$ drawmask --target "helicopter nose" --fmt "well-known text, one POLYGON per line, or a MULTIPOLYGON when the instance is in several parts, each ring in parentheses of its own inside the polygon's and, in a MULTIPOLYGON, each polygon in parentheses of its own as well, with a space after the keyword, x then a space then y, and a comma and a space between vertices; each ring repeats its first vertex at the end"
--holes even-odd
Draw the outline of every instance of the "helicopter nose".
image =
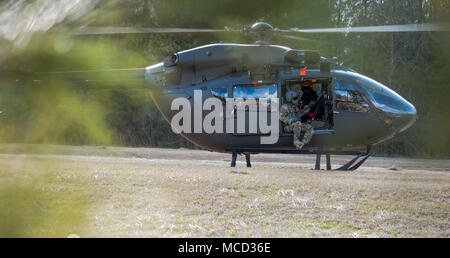
POLYGON ((414 109, 404 113, 397 113, 392 119, 392 123, 391 125, 396 132, 397 133, 403 132, 409 128, 416 122, 418 118, 416 110, 414 106, 413 108, 414 109))

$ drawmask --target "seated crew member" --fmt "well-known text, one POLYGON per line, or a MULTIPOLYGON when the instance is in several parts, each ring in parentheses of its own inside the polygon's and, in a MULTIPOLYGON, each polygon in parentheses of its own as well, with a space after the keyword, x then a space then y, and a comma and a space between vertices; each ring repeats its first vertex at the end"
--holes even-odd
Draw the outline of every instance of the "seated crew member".
POLYGON ((302 93, 301 100, 304 105, 309 105, 311 102, 316 101, 317 101, 318 97, 317 94, 313 88, 313 84, 311 80, 301 81, 301 87, 302 93))
POLYGON ((301 100, 302 106, 299 108, 306 109, 304 110, 309 109, 305 116, 302 116, 301 121, 304 122, 311 121, 314 116, 315 115, 311 112, 314 112, 316 103, 318 99, 318 98, 317 94, 313 88, 313 84, 311 80, 308 80, 301 82, 301 87, 302 93, 301 100))
POLYGON ((299 109, 299 99, 296 92, 289 90, 286 94, 285 98, 287 103, 281 106, 280 113, 280 121, 284 123, 284 131, 293 133, 293 144, 298 150, 302 149, 305 144, 309 143, 312 138, 314 131, 313 127, 308 123, 301 123, 300 118, 310 111, 308 110, 299 109), (304 131, 304 135, 302 139, 300 139, 301 135, 301 131, 304 131))

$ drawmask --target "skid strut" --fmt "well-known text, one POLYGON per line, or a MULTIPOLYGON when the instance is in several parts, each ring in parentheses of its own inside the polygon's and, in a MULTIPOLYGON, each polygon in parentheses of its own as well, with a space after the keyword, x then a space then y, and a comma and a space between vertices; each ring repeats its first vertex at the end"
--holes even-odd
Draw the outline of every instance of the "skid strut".
POLYGON ((331 156, 330 154, 326 154, 326 168, 327 170, 331 170, 331 156))
POLYGON ((341 171, 350 170, 350 167, 362 156, 360 155, 357 156, 351 160, 341 167, 336 170, 339 170, 341 171))
POLYGON ((232 154, 231 167, 235 167, 236 166, 237 152, 232 152, 232 154))
POLYGON ((321 153, 317 153, 316 155, 315 170, 320 170, 321 160, 321 153))
POLYGON ((251 167, 250 154, 251 153, 246 153, 248 154, 245 154, 246 161, 246 165, 247 167, 251 167))
MULTIPOLYGON (((236 165, 237 155, 240 154, 240 155, 243 153, 240 153, 233 151, 232 154, 231 167, 236 167, 236 165)), ((244 153, 244 154, 246 161, 246 165, 247 167, 251 167, 251 158, 250 153, 244 153)))
MULTIPOLYGON (((315 170, 320 170, 321 168, 321 154, 319 153, 317 154, 316 155, 315 170)), ((331 156, 330 154, 326 154, 326 170, 331 170, 331 156)))
MULTIPOLYGON (((368 153, 364 155, 360 154, 348 162, 344 165, 337 169, 335 170, 340 171, 353 171, 359 168, 371 155, 372 154, 368 153), (355 164, 356 161, 362 157, 363 157, 360 161, 355 164)), ((327 170, 331 170, 331 158, 330 154, 326 154, 326 168, 327 170)), ((321 159, 320 161, 321 156, 320 154, 316 154, 316 159, 315 170, 320 170, 320 165, 321 159)))
POLYGON ((371 155, 369 152, 368 154, 363 157, 359 162, 354 165, 353 165, 361 156, 359 155, 341 167, 336 170, 345 171, 353 171, 359 168, 371 155))

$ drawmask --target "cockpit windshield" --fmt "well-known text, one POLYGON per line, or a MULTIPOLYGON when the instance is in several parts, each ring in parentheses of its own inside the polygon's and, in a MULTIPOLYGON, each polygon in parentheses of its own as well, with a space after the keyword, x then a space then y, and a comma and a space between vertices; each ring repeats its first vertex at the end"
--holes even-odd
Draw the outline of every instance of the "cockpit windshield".
POLYGON ((398 94, 392 90, 378 82, 367 77, 363 76, 359 74, 354 74, 358 82, 367 93, 371 99, 376 108, 380 109, 386 112, 397 114, 416 114, 416 111, 413 105, 407 101, 398 94))

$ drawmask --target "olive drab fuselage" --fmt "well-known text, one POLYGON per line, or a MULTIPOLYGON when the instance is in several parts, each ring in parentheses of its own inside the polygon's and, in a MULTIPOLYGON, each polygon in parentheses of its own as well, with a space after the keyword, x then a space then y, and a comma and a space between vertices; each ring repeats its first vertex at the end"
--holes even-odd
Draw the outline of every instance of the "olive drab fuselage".
MULTIPOLYGON (((409 127, 416 119, 416 114, 413 106, 393 91, 389 90, 389 94, 385 96, 376 93, 377 87, 386 87, 370 79, 354 72, 335 66, 316 52, 291 49, 283 46, 258 44, 247 45, 241 44, 217 43, 180 52, 169 56, 163 62, 146 68, 145 78, 157 106, 169 123, 177 111, 171 110, 171 104, 174 99, 182 97, 188 99, 194 107, 194 90, 202 91, 203 100, 216 97, 222 101, 226 98, 237 98, 250 89, 276 95, 280 100, 279 106, 284 104, 283 95, 289 85, 293 85, 304 80, 314 80, 323 110, 319 126, 315 126, 315 133, 310 143, 302 149, 344 150, 370 146, 390 138, 409 127), (351 93, 359 93, 359 102, 353 99, 351 93), (363 108, 356 110, 351 106, 358 105, 363 108), (397 105, 382 105, 387 102, 397 105)), ((265 145, 260 144, 261 133, 248 131, 249 125, 247 124, 245 133, 181 133, 186 139, 208 150, 223 152, 231 148, 295 149, 292 143, 292 134, 282 130, 283 125, 281 121, 269 121, 279 123, 279 139, 275 144, 265 145)), ((225 124, 228 119, 238 119, 234 114, 227 114, 225 109, 219 122, 225 124)), ((249 114, 252 110, 246 110, 246 124, 249 114)), ((203 110, 202 117, 209 113, 203 110)))

